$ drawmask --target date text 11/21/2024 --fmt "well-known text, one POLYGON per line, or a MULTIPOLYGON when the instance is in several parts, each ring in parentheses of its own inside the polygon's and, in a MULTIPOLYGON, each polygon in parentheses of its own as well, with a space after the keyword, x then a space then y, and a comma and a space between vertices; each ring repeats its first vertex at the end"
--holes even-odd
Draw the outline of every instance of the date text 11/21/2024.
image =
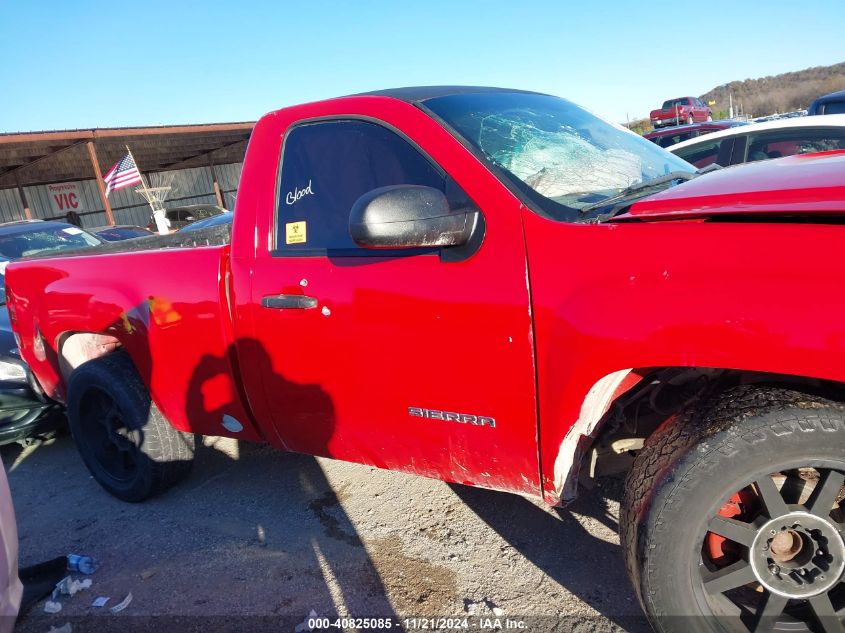
POLYGON ((306 622, 308 630, 330 630, 334 629, 343 630, 350 628, 359 629, 378 629, 385 630, 400 627, 405 630, 468 630, 472 629, 483 630, 522 630, 526 629, 526 623, 522 620, 503 617, 455 617, 407 618, 394 622, 393 618, 309 617, 306 622))

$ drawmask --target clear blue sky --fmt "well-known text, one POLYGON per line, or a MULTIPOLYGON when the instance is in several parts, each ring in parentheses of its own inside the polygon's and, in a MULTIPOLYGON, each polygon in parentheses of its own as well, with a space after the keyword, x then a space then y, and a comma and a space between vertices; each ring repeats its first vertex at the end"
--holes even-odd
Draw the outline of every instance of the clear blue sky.
POLYGON ((724 82, 845 61, 842 28, 845 21, 845 0, 697 2, 637 1, 492 1, 486 2, 425 0, 381 2, 271 1, 186 2, 182 0, 121 2, 0 0, 0 131, 9 131, 246 120, 286 105, 379 88, 437 84, 495 85, 543 91, 566 97, 614 121, 643 116, 668 97, 700 94, 724 82))

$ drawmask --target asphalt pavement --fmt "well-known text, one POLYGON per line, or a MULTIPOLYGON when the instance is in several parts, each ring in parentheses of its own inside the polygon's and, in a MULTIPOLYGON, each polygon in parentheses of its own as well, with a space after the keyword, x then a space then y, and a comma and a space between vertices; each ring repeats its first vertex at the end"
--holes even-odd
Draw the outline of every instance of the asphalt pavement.
POLYGON ((616 534, 621 481, 607 480, 566 510, 549 508, 536 500, 324 459, 281 453, 271 448, 206 437, 190 479, 158 498, 136 505, 112 499, 89 475, 68 436, 32 447, 6 446, 2 452, 17 513, 22 566, 69 553, 91 554, 101 565, 91 577, 92 587, 62 600, 62 612, 45 616, 42 601, 16 629, 40 632, 69 623, 74 631, 186 630, 305 631, 311 618, 329 618, 330 629, 366 630, 390 628, 466 630, 490 628, 571 631, 648 630, 627 579, 616 534), (116 616, 108 610, 131 593, 131 603, 116 616), (90 606, 100 596, 110 598, 104 608, 90 606))

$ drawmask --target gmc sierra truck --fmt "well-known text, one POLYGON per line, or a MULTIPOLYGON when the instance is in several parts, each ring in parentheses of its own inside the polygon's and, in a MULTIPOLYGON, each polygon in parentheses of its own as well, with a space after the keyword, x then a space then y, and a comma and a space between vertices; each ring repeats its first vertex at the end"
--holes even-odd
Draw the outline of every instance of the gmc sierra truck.
POLYGON ((24 358, 48 396, 66 404, 72 433, 87 467, 103 488, 124 501, 140 502, 186 477, 193 459, 194 434, 220 435, 470 485, 541 497, 550 504, 567 504, 596 477, 628 471, 619 524, 627 568, 649 621, 658 631, 801 630, 843 631, 845 553, 845 317, 845 151, 804 155, 703 173, 657 146, 558 97, 513 90, 437 87, 400 89, 328 100, 274 111, 259 120, 249 142, 232 226, 97 247, 88 253, 20 261, 8 266, 9 309, 24 358))

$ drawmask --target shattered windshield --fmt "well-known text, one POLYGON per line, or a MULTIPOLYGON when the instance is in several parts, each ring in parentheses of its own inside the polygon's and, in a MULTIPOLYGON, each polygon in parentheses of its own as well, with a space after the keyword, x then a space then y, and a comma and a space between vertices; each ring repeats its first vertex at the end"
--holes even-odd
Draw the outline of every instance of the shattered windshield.
POLYGON ((507 92, 482 93, 453 95, 426 100, 422 105, 444 121, 465 141, 496 167, 500 176, 548 215, 558 220, 583 221, 591 216, 578 212, 588 206, 591 210, 604 199, 609 199, 632 186, 678 171, 693 172, 694 167, 640 136, 605 121, 565 100, 547 95, 507 92))

